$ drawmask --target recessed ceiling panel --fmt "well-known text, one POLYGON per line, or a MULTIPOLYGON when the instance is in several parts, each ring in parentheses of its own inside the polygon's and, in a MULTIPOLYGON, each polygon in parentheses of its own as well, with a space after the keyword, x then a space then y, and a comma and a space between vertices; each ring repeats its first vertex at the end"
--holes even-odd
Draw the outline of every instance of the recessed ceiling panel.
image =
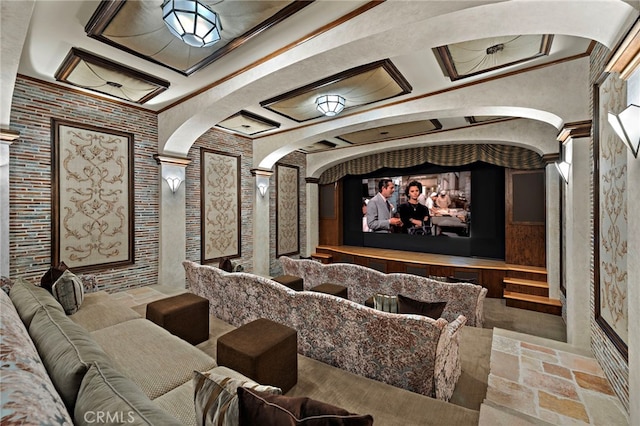
POLYGON ((268 0, 250 1, 202 0, 205 5, 218 14, 221 24, 221 40, 209 48, 191 47, 173 35, 166 26, 162 18, 162 0, 129 1, 111 0, 104 0, 96 10, 85 28, 86 33, 92 37, 135 55, 188 75, 209 64, 276 24, 312 3, 314 1, 272 1, 268 0))
POLYGON ((125 66, 77 48, 72 48, 56 72, 54 77, 58 80, 72 85, 125 100, 142 104, 169 88, 169 82, 151 75, 125 66))
POLYGON ((503 120, 512 117, 504 116, 466 116, 465 119, 469 124, 476 124, 494 121, 503 120))
POLYGON ((339 138, 353 144, 360 144, 378 142, 394 139, 411 137, 429 133, 441 129, 443 125, 437 120, 423 120, 379 127, 340 135, 339 138))
POLYGON ((410 93, 412 89, 410 85, 388 58, 377 62, 354 68, 262 102, 261 106, 298 122, 302 122, 324 116, 321 112, 316 109, 315 100, 322 95, 342 95, 346 100, 346 109, 379 101, 410 93))
POLYGON ((273 121, 247 111, 240 111, 240 112, 218 123, 217 126, 225 129, 244 134, 249 136, 280 127, 280 123, 273 121))
POLYGON ((438 47, 434 49, 435 53, 447 76, 452 80, 456 80, 494 70, 512 65, 548 54, 550 50, 553 37, 552 35, 516 35, 512 36, 495 37, 452 44, 438 47))

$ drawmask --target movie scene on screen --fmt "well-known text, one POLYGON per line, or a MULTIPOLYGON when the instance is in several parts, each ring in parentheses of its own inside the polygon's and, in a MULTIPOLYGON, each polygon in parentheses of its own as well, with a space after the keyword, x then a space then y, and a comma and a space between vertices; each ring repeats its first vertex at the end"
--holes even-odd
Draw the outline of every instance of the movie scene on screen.
POLYGON ((371 215, 367 219, 367 211, 370 200, 378 194, 380 179, 391 179, 395 189, 388 199, 390 212, 390 217, 401 218, 403 224, 391 226, 391 234, 406 234, 424 237, 435 236, 469 237, 471 232, 471 171, 453 171, 444 173, 409 175, 362 179, 362 232, 372 232, 368 225, 371 215))

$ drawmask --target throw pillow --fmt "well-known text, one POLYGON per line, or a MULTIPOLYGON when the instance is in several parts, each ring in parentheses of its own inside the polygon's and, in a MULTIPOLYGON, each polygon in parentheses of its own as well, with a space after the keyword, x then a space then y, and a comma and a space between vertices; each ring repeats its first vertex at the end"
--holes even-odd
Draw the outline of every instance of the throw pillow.
POLYGON ((69 315, 73 314, 78 311, 84 299, 84 295, 83 282, 67 268, 53 285, 51 291, 55 298, 62 306, 66 314, 69 315))
POLYGON ((398 312, 402 314, 416 314, 430 317, 431 318, 436 319, 440 318, 446 306, 447 301, 439 302, 426 302, 412 299, 406 296, 399 294, 398 297, 398 312))
POLYGON ((351 413, 341 408, 304 397, 291 397, 280 395, 271 395, 244 388, 238 388, 239 408, 240 412, 239 421, 239 426, 259 425, 264 426, 295 426, 299 425, 310 426, 366 426, 373 425, 373 417, 369 415, 360 415, 351 413))
POLYGON ((63 262, 61 262, 56 266, 52 266, 41 278, 41 282, 40 286, 46 289, 50 292, 52 291, 52 287, 55 282, 61 277, 64 271, 68 269, 67 265, 63 262))
POLYGON ((382 294, 376 294, 374 297, 374 309, 386 312, 394 313, 398 313, 398 300, 397 296, 394 296, 382 294))
POLYGON ((202 373, 194 371, 193 383, 194 387, 194 400, 195 406, 196 422, 199 426, 210 425, 227 426, 238 425, 239 412, 238 407, 238 398, 237 389, 243 386, 270 394, 282 394, 281 389, 276 387, 261 385, 250 380, 243 380, 211 372, 202 373))

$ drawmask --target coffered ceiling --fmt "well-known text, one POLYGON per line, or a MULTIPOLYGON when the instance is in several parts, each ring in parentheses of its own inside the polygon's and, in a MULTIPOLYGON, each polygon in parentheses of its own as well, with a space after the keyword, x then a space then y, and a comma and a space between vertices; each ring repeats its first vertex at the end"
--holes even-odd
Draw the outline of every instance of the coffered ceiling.
MULTIPOLYGON (((128 1, 36 1, 20 62, 19 73, 30 77, 72 86, 88 92, 163 113, 178 108, 186 101, 237 79, 239 85, 245 76, 259 82, 260 77, 251 75, 260 66, 277 70, 281 61, 304 60, 291 55, 316 55, 310 75, 282 73, 278 84, 266 83, 241 100, 216 105, 219 111, 227 111, 215 125, 222 130, 254 138, 330 121, 315 109, 314 99, 321 94, 342 94, 346 99, 345 115, 401 104, 408 100, 430 96, 589 54, 593 40, 566 34, 550 34, 542 22, 537 33, 527 21, 527 34, 505 34, 497 26, 493 37, 477 37, 477 26, 486 24, 455 18, 475 9, 489 22, 491 6, 498 10, 502 2, 494 0, 447 2, 438 1, 370 2, 361 0, 339 1, 269 1, 209 0, 202 1, 219 14, 222 27, 222 40, 212 47, 200 49, 188 46, 171 34, 162 21, 161 0, 128 1), (430 23, 434 28, 409 53, 398 44, 397 56, 371 57, 372 50, 359 48, 343 56, 316 53, 318 37, 333 33, 338 41, 347 23, 384 26, 385 22, 371 21, 366 18, 378 7, 387 7, 390 14, 404 14, 408 26, 415 17, 430 23)), ((414 117, 389 125, 372 124, 365 129, 319 136, 317 141, 301 150, 311 152, 444 131, 509 118, 499 114, 484 116, 454 116, 444 114, 434 117, 414 117)), ((395 43, 393 34, 404 30, 398 27, 386 29, 386 38, 372 39, 371 43, 395 43)), ((329 52, 333 46, 328 42, 323 48, 329 52)), ((509 16, 514 21, 525 17, 509 16)))

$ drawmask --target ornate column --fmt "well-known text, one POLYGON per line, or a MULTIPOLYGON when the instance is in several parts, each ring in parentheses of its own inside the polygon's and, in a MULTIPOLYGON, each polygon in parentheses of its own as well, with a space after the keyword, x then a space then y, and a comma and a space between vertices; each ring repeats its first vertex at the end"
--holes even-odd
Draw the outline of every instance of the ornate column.
POLYGON ((563 263, 564 267, 564 284, 566 292, 566 303, 567 342, 575 346, 585 349, 590 348, 590 320, 592 313, 589 308, 590 300, 590 278, 589 274, 590 252, 588 248, 590 244, 590 215, 593 207, 590 203, 590 177, 591 173, 590 150, 590 145, 591 120, 582 122, 566 124, 558 138, 562 145, 563 159, 570 164, 567 184, 563 180, 564 233, 563 237, 564 243, 563 263))
POLYGON ((306 204, 307 208, 306 219, 306 245, 304 252, 307 257, 314 253, 319 241, 319 186, 318 188, 319 178, 309 177, 305 177, 306 187, 306 204))
POLYGON ((187 165, 192 161, 188 159, 172 157, 161 155, 153 155, 160 168, 159 179, 160 190, 159 195, 159 262, 158 284, 173 287, 185 288, 185 273, 182 263, 186 258, 186 196, 185 173, 187 165))
POLYGON ((19 137, 19 132, 6 129, 0 129, 0 276, 10 277, 9 248, 9 233, 10 227, 9 223, 10 193, 10 175, 9 171, 10 163, 10 144, 19 137))
POLYGON ((253 228, 253 269, 252 273, 263 276, 270 276, 270 227, 271 223, 270 218, 270 178, 273 173, 271 170, 257 169, 252 169, 251 172, 255 178, 253 228))

